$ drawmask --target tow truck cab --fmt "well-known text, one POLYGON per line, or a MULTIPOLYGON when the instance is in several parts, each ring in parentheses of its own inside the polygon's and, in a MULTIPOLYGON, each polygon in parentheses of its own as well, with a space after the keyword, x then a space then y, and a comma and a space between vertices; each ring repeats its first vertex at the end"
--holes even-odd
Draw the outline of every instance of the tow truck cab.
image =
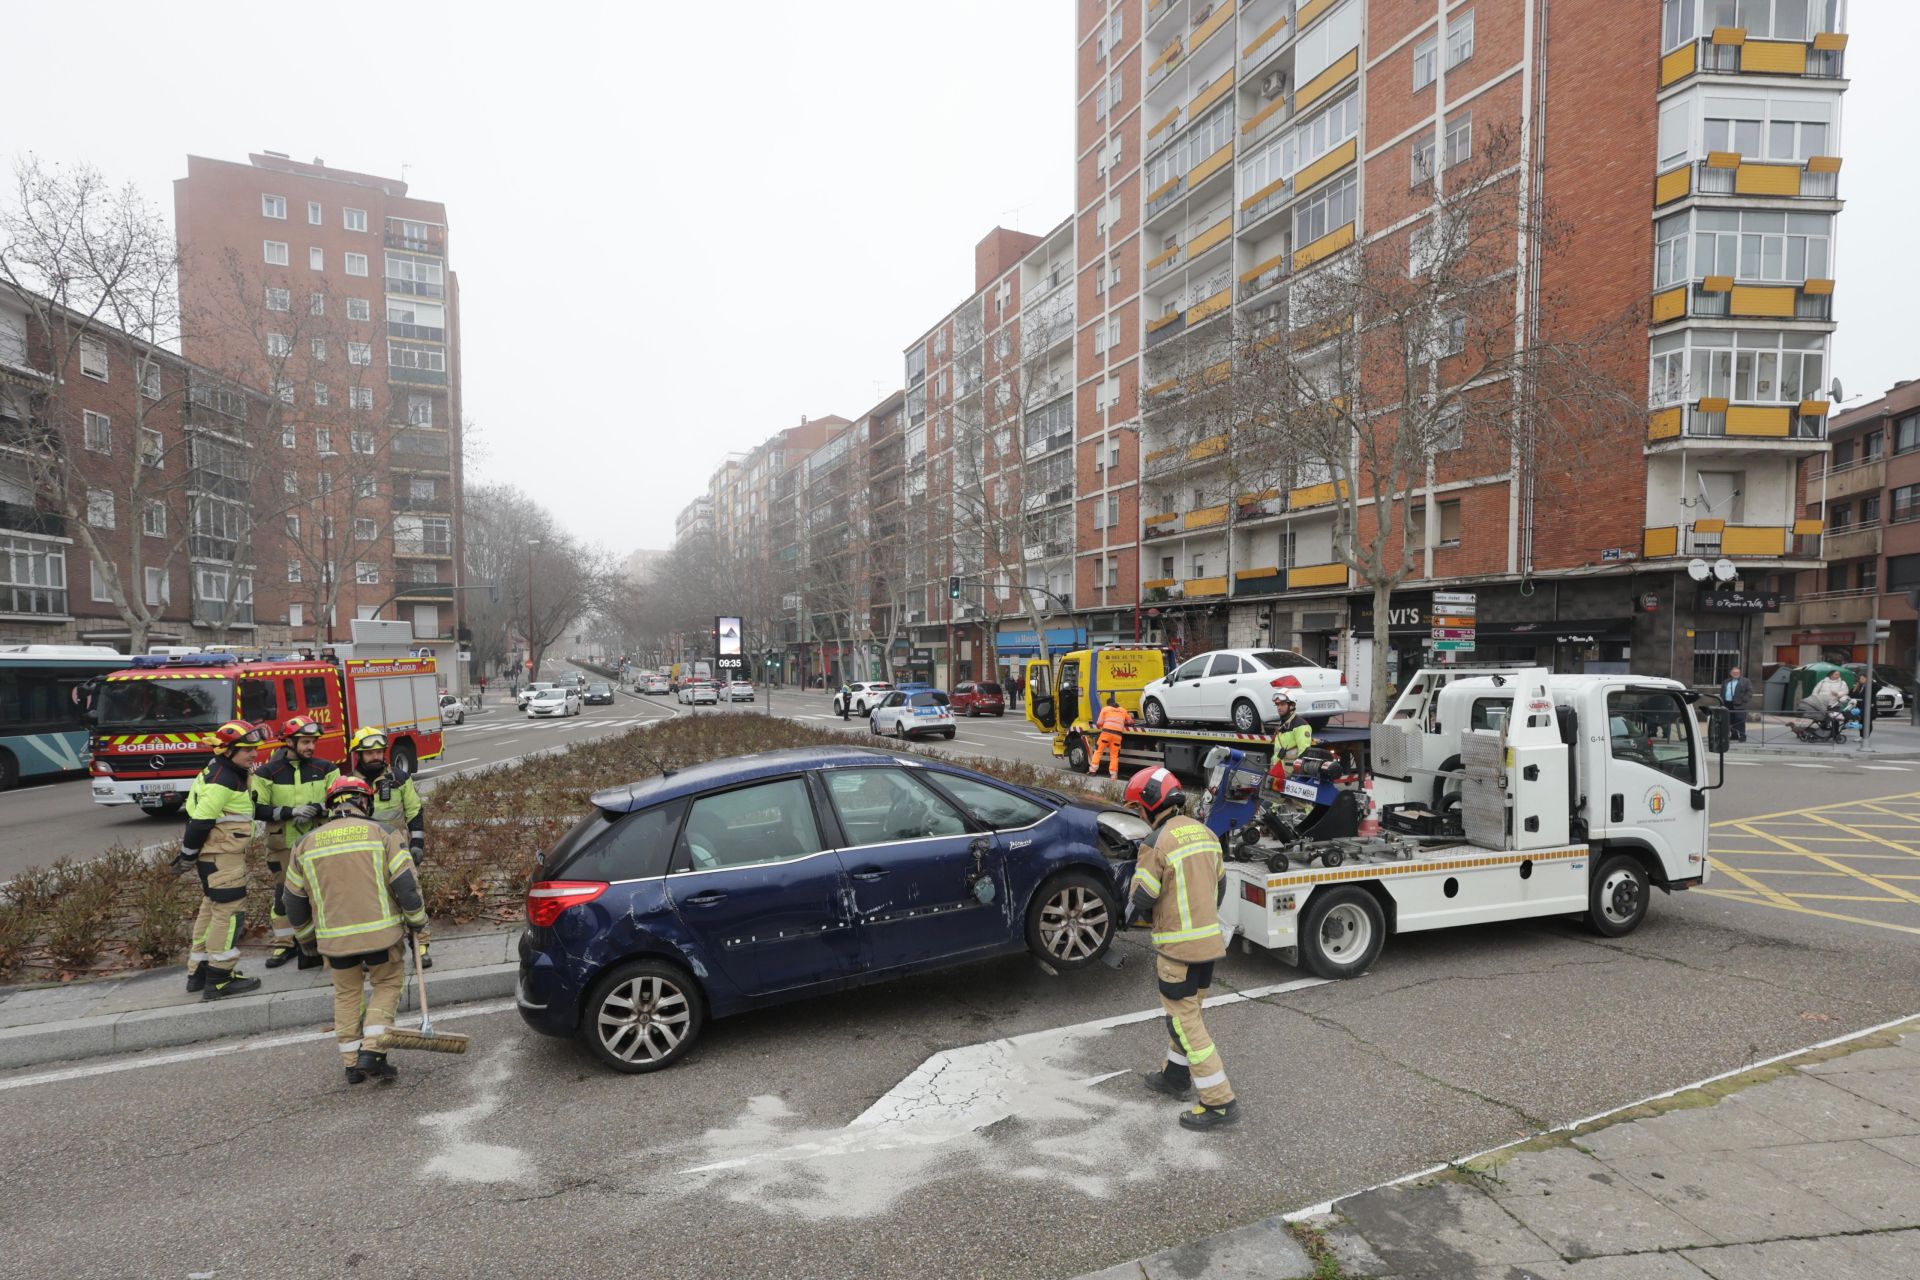
POLYGON ((1115 694, 1118 705, 1138 716, 1142 689, 1165 673, 1163 652, 1154 648, 1111 647, 1073 651, 1053 656, 1051 660, 1031 658, 1026 667, 1025 716, 1038 729, 1053 736, 1058 754, 1069 733, 1089 731, 1109 693, 1115 694))

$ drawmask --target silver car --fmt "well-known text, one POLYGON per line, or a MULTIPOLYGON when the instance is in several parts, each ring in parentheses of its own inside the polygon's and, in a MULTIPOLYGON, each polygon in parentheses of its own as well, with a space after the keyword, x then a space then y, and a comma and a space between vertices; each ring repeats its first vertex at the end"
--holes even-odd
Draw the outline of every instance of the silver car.
POLYGON ((582 701, 578 691, 571 687, 563 688, 551 687, 536 691, 527 703, 526 713, 529 718, 562 718, 580 714, 582 710, 582 701))

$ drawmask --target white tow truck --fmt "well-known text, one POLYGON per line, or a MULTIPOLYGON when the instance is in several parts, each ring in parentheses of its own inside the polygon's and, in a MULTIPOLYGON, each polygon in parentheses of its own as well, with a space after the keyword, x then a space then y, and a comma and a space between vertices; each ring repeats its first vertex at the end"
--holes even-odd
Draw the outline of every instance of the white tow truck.
POLYGON ((1228 835, 1222 924, 1244 941, 1275 951, 1319 976, 1340 979, 1365 972, 1391 934, 1526 918, 1578 915, 1604 936, 1621 936, 1636 929, 1649 909, 1651 888, 1670 892, 1700 885, 1708 878, 1709 791, 1723 784, 1709 779, 1708 754, 1726 752, 1727 713, 1711 711, 1703 734, 1691 691, 1674 680, 1626 675, 1559 675, 1540 668, 1421 669, 1371 734, 1370 765, 1381 833, 1319 840, 1278 838, 1286 823, 1251 824, 1228 835))

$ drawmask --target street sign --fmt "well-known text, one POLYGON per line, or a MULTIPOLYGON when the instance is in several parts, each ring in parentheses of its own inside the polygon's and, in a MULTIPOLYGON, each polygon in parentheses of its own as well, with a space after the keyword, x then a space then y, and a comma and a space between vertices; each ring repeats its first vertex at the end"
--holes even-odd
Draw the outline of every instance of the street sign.
POLYGON ((1475 616, 1471 614, 1436 614, 1430 620, 1430 625, 1436 627, 1457 627, 1472 628, 1477 625, 1475 616))
POLYGON ((1431 632, 1431 638, 1436 641, 1453 640, 1474 640, 1476 632, 1472 627, 1434 627, 1431 632))
POLYGON ((1475 650, 1476 646, 1475 641, 1470 640, 1438 640, 1433 643, 1433 648, 1438 652, 1466 652, 1475 650))
POLYGON ((1435 591, 1432 597, 1436 609, 1442 607, 1462 604, 1470 606, 1476 604, 1477 598, 1476 593, 1459 593, 1441 592, 1435 591))

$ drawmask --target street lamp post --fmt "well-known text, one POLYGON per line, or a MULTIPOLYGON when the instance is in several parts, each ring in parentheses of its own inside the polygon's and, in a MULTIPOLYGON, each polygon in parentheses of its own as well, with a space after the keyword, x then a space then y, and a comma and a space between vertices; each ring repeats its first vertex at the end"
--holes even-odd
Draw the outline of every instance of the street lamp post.
POLYGON ((527 544, 528 552, 527 563, 528 567, 527 636, 527 659, 528 667, 527 680, 530 684, 537 676, 537 668, 535 664, 534 599, 534 552, 541 545, 542 539, 529 539, 527 544))

